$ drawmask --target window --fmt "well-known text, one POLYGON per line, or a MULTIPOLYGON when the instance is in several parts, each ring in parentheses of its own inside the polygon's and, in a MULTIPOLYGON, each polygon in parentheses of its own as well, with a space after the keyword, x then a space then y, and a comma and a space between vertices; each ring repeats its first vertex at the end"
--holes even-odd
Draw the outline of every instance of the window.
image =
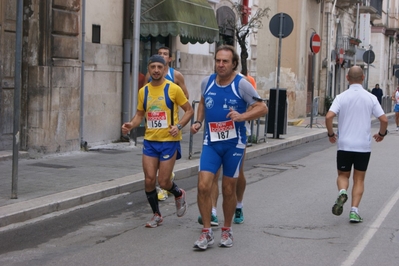
POLYGON ((93 23, 92 28, 92 43, 100 43, 101 33, 101 26, 99 25, 94 25, 93 23))

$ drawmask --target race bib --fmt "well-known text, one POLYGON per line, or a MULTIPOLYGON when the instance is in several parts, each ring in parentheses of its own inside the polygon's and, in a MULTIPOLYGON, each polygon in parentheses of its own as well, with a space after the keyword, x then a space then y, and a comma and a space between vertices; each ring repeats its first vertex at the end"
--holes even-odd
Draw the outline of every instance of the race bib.
POLYGON ((236 138, 237 136, 235 127, 235 123, 231 120, 227 121, 219 122, 211 122, 207 124, 209 124, 210 138, 211 142, 221 141, 236 138))
POLYGON ((166 111, 153 111, 147 113, 147 128, 156 128, 154 129, 161 128, 168 128, 167 118, 167 114, 166 111))

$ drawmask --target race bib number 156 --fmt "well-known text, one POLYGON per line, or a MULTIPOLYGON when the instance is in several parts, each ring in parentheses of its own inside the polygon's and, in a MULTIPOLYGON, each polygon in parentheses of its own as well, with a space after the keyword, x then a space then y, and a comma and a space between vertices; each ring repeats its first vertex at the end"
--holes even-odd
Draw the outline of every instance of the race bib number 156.
POLYGON ((147 115, 147 127, 150 128, 168 128, 167 117, 167 116, 165 111, 154 111, 152 112, 148 112, 147 115))

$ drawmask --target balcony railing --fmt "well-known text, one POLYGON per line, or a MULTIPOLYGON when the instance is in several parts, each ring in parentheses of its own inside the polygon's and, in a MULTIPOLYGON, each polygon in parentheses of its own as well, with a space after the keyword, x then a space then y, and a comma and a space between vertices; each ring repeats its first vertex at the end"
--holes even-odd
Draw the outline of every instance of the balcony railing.
POLYGON ((338 54, 341 47, 345 52, 346 55, 351 56, 355 54, 356 52, 356 48, 354 44, 351 44, 350 39, 353 39, 353 37, 347 36, 339 36, 336 45, 336 50, 338 54))

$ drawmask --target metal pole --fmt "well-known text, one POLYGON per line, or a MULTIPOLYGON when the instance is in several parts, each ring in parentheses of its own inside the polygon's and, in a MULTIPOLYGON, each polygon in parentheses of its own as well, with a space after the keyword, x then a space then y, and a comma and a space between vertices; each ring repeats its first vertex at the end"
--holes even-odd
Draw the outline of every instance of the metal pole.
POLYGON ((17 0, 16 25, 16 40, 15 61, 14 84, 15 82, 14 91, 14 113, 13 136, 13 152, 12 175, 12 184, 11 199, 18 199, 18 163, 19 155, 20 133, 20 127, 21 105, 21 80, 22 48, 23 12, 22 14, 23 6, 23 0, 17 0))
POLYGON ((276 99, 275 114, 274 129, 273 138, 278 138, 278 132, 277 127, 278 123, 278 113, 279 93, 280 73, 281 52, 283 29, 283 19, 284 17, 282 11, 280 14, 280 18, 279 37, 279 43, 278 60, 277 75, 276 94, 276 99))
POLYGON ((80 138, 80 145, 81 149, 86 149, 87 147, 87 143, 83 139, 84 117, 84 81, 85 59, 85 16, 86 4, 86 0, 82 0, 82 30, 81 51, 81 80, 80 101, 80 132, 79 130, 80 138))
MULTIPOLYGON (((359 12, 359 2, 357 2, 357 8, 356 23, 355 33, 355 37, 358 38, 359 32, 358 33, 358 28, 359 12)), ((357 59, 356 61, 356 59, 357 45, 353 46, 355 47, 354 64, 355 66, 356 64, 357 59)))
MULTIPOLYGON (((140 35, 140 22, 141 4, 141 0, 135 0, 134 3, 134 16, 133 35, 133 39, 132 44, 133 42, 132 63, 132 81, 133 79, 132 86, 132 112, 133 116, 136 112, 137 108, 138 82, 134 82, 139 78, 139 57, 140 35)), ((137 145, 137 133, 136 135, 137 130, 133 129, 131 133, 134 141, 135 145, 137 145)))
POLYGON ((123 75, 122 98, 122 123, 131 120, 130 105, 130 69, 131 61, 130 63, 131 51, 130 26, 131 22, 131 6, 130 4, 131 0, 124 0, 124 8, 123 31, 123 36, 124 40, 123 51, 123 75))
POLYGON ((314 95, 314 76, 315 70, 314 72, 315 62, 315 53, 312 53, 312 74, 311 72, 312 77, 312 81, 311 86, 312 86, 311 95, 311 102, 312 100, 311 109, 311 113, 310 124, 310 128, 312 128, 313 122, 313 117, 314 99, 313 101, 314 95))
POLYGON ((369 75, 370 71, 369 73, 370 69, 370 52, 368 52, 367 57, 367 71, 366 86, 366 90, 368 89, 369 85, 369 75))

